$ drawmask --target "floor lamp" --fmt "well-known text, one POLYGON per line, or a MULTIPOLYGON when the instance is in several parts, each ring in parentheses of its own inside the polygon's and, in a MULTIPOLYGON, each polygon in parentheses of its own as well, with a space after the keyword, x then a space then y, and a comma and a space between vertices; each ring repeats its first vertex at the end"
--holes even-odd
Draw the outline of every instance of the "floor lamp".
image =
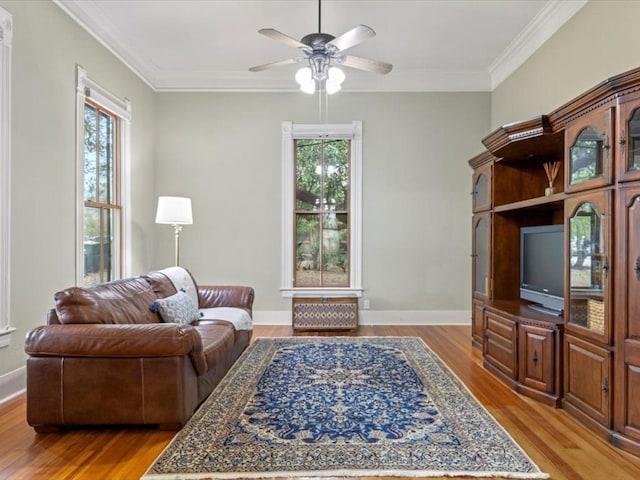
POLYGON ((175 241, 175 265, 179 266, 179 237, 183 225, 193 224, 191 203, 191 199, 184 197, 159 196, 155 222, 158 224, 173 224, 175 241))

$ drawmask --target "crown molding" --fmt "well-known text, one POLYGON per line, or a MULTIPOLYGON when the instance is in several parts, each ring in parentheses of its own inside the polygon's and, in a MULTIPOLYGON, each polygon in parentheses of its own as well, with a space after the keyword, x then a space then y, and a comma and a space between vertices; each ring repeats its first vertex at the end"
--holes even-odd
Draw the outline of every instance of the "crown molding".
POLYGON ((155 91, 154 80, 157 75, 158 69, 144 60, 134 55, 126 45, 126 38, 120 31, 117 26, 107 20, 98 4, 90 1, 72 0, 52 0, 55 4, 120 61, 151 88, 155 91), (101 18, 100 22, 93 21, 96 18, 101 18))
MULTIPOLYGON (((588 0, 550 0, 525 29, 490 66, 487 71, 449 71, 403 70, 396 68, 387 76, 362 75, 356 71, 348 70, 347 80, 343 86, 343 92, 443 92, 447 91, 490 92, 511 74, 569 19, 586 4, 588 0)), ((283 70, 277 73, 238 71, 217 72, 213 71, 172 71, 160 68, 148 60, 134 54, 130 48, 128 39, 114 23, 108 21, 99 3, 85 0, 53 0, 53 2, 152 89, 157 92, 297 92, 290 70, 283 70)))
POLYGON ((588 0, 550 0, 536 16, 518 36, 489 67, 489 72, 491 79, 491 92, 520 66, 588 2, 588 0))

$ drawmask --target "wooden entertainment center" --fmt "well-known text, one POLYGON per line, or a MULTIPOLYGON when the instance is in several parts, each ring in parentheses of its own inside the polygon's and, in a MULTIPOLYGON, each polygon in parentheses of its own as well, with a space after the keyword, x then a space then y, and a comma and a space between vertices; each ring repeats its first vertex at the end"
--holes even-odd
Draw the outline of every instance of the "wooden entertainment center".
POLYGON ((482 349, 484 366, 523 394, 557 407, 561 407, 611 443, 640 456, 640 72, 639 68, 608 79, 547 115, 500 127, 482 140, 487 150, 468 161, 473 169, 472 272, 472 340, 475 347, 482 349), (521 227, 564 225, 564 311, 562 316, 540 312, 520 297, 521 227), (551 191, 544 164, 551 168, 556 161, 560 167, 551 191))

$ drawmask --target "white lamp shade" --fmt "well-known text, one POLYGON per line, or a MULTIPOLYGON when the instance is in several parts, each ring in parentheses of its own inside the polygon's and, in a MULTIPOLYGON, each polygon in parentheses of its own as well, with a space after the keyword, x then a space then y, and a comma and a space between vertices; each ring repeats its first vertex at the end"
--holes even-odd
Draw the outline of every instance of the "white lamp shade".
POLYGON ((172 224, 176 225, 189 224, 193 223, 191 203, 191 199, 185 197, 159 196, 155 223, 164 224, 172 224))

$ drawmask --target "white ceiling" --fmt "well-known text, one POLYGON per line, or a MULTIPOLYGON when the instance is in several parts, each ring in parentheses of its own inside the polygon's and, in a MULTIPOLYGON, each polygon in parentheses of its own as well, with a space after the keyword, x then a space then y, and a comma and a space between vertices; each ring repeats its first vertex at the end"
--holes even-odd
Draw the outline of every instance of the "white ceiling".
MULTIPOLYGON (((297 39, 318 30, 318 4, 316 0, 53 0, 68 14, 115 54, 156 91, 289 91, 297 88, 293 78, 298 64, 256 73, 247 71, 252 66, 299 56, 296 49, 258 34, 260 28, 271 27, 297 39)), ((347 53, 392 63, 395 67, 389 75, 381 75, 344 68, 348 78, 343 85, 344 91, 491 91, 585 4, 587 0, 323 0, 322 5, 322 31, 337 36, 359 24, 366 24, 377 32, 377 36, 351 49, 347 53)))

